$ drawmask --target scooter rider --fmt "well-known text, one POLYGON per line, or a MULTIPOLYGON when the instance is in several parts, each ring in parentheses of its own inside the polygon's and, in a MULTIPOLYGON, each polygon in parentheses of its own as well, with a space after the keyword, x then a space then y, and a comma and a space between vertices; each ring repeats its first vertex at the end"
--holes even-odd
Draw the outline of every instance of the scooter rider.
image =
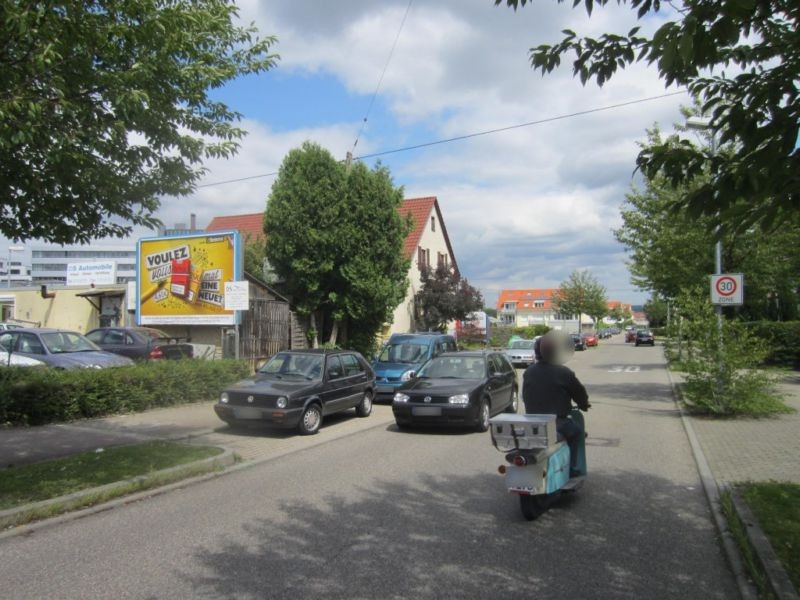
POLYGON ((582 411, 587 411, 590 406, 587 391, 571 369, 557 362, 558 350, 558 342, 556 338, 545 335, 537 339, 534 344, 535 363, 529 366, 524 372, 522 393, 526 414, 553 414, 557 416, 556 426, 557 432, 563 435, 569 445, 571 460, 571 471, 575 470, 578 451, 578 442, 584 433, 580 426, 567 417, 572 407, 573 400, 582 411))

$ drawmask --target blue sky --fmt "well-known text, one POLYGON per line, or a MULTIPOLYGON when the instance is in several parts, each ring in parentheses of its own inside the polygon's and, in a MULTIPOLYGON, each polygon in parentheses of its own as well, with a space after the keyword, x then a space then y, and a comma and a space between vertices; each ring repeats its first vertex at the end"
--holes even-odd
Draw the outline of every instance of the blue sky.
MULTIPOLYGON (((226 161, 210 161, 204 185, 190 198, 164 198, 158 215, 168 227, 188 220, 192 211, 203 228, 216 215, 263 211, 274 177, 216 185, 222 181, 276 172, 285 154, 306 140, 317 142, 342 159, 354 144, 384 67, 384 80, 354 154, 360 156, 681 91, 663 86, 653 70, 640 65, 620 73, 602 88, 573 79, 569 64, 545 77, 529 68, 528 48, 559 41, 564 28, 595 36, 607 31, 626 33, 636 22, 629 7, 596 7, 591 20, 581 8, 542 0, 516 12, 487 0, 413 0, 388 67, 386 62, 409 4, 408 0, 340 0, 322 3, 317 0, 239 0, 242 21, 253 21, 263 34, 278 37, 274 51, 282 56, 274 70, 230 83, 215 95, 244 116, 241 126, 250 131, 237 156, 226 161)), ((437 196, 462 274, 481 290, 492 307, 501 288, 556 287, 575 269, 589 269, 607 289, 609 298, 640 304, 648 295, 631 286, 624 251, 610 232, 620 224, 619 209, 632 183, 638 145, 654 122, 666 129, 680 119, 679 106, 689 101, 683 94, 621 108, 381 157, 408 197, 437 196)), ((646 30, 659 26, 660 17, 642 23, 646 30)))

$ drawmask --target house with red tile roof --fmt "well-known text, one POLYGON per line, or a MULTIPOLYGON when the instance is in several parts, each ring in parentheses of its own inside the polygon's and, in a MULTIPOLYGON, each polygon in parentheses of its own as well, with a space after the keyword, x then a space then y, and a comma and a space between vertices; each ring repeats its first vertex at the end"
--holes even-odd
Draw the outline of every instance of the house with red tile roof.
MULTIPOLYGON (((502 323, 518 327, 523 327, 535 325, 544 325, 557 329, 568 331, 577 331, 577 315, 562 315, 554 308, 554 297, 559 289, 555 288, 535 289, 501 290, 496 306, 498 317, 502 323)), ((594 321, 589 315, 583 314, 581 318, 582 329, 593 329, 594 321)), ((609 310, 619 306, 630 315, 631 305, 616 301, 608 301, 609 310)))
MULTIPOLYGON (((398 210, 402 217, 410 215, 412 223, 412 229, 404 243, 403 252, 411 261, 408 277, 409 287, 406 297, 394 312, 393 321, 384 332, 385 335, 397 332, 407 332, 416 330, 414 314, 414 297, 421 287, 421 274, 420 265, 435 266, 441 263, 449 265, 458 272, 458 266, 442 215, 437 197, 422 197, 405 200, 398 210)), ((240 231, 245 239, 249 236, 253 239, 263 239, 263 212, 250 214, 222 216, 215 217, 206 229, 208 231, 229 230, 234 229, 240 231)))

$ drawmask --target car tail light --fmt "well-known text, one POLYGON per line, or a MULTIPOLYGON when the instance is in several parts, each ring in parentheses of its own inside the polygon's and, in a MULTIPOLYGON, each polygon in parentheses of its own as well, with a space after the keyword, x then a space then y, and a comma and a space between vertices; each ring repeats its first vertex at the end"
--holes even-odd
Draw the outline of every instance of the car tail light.
POLYGON ((519 455, 518 455, 513 458, 514 465, 519 466, 519 467, 524 466, 528 464, 526 457, 519 455))
POLYGON ((160 347, 155 347, 150 352, 149 351, 148 358, 153 359, 159 359, 164 358, 164 354, 160 347))

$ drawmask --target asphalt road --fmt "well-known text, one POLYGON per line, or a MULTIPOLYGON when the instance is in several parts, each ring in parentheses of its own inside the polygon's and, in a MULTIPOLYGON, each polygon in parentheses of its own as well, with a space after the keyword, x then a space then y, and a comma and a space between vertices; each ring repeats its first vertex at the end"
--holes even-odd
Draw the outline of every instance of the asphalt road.
POLYGON ((531 524, 522 519, 515 497, 507 495, 496 469, 503 456, 491 446, 488 434, 436 431, 401 433, 385 418, 376 418, 373 427, 342 437, 320 436, 309 446, 219 478, 88 517, 0 541, 0 578, 3 598, 518 598, 736 598, 737 592, 719 546, 681 422, 672 402, 660 348, 635 348, 615 339, 575 356, 570 364, 589 389, 593 407, 587 418, 589 474, 585 487, 531 524))

